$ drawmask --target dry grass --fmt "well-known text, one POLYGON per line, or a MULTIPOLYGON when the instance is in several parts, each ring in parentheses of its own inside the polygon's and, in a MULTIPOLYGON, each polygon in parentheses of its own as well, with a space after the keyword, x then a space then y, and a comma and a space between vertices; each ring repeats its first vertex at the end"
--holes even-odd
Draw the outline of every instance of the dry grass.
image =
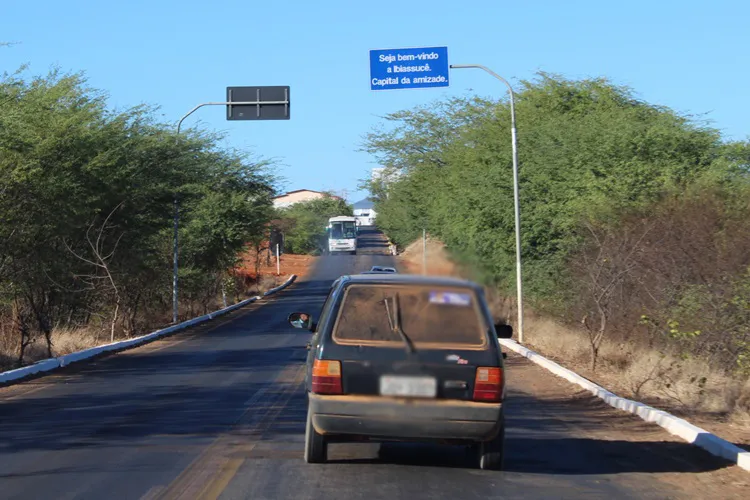
POLYGON ((82 328, 80 329, 59 329, 53 332, 52 338, 53 352, 53 356, 59 356, 86 349, 110 342, 110 337, 109 332, 103 331, 98 332, 91 329, 82 328))
MULTIPOLYGON (((700 359, 684 359, 672 353, 649 350, 646 346, 610 341, 602 344, 599 362, 596 372, 590 370, 591 352, 586 331, 537 314, 525 308, 525 343, 531 348, 622 396, 635 399, 687 418, 692 422, 731 441, 742 444, 750 444, 750 379, 731 377, 700 359)), ((455 264, 439 241, 427 240, 428 272, 435 275, 466 276, 459 266, 455 264)), ((494 316, 514 324, 515 302, 498 294, 496 290, 486 289, 488 301, 494 316)), ((421 240, 408 246, 399 257, 399 263, 407 272, 422 273, 422 244, 421 240)))
POLYGON ((16 339, 13 334, 11 324, 0 321, 0 371, 8 369, 14 366, 15 361, 17 357, 16 353, 18 347, 16 339))
MULTIPOLYGON (((108 328, 100 329, 92 327, 54 329, 51 336, 53 357, 60 356, 109 343, 111 339, 108 328)), ((19 337, 10 320, 2 321, 0 317, 0 372, 17 367, 19 347, 19 337)), ((275 267, 272 273, 263 273, 260 277, 246 280, 242 284, 242 289, 238 298, 242 299, 260 294, 283 283, 291 273, 275 276, 275 267)), ((171 318, 171 311, 156 314, 151 312, 149 317, 140 317, 138 334, 147 333, 169 325, 171 318)), ((27 347, 24 356, 24 364, 27 365, 47 358, 47 347, 43 335, 37 335, 27 347)), ((196 303, 189 305, 180 303, 180 319, 184 320, 204 314, 203 305, 196 303)), ((286 263, 294 262, 293 274, 304 275, 313 259, 293 259, 299 256, 290 256, 286 263)), ((208 303, 208 310, 213 311, 223 307, 222 297, 216 297, 208 303)), ((124 334, 120 331, 114 341, 125 339, 124 334)), ((232 304, 232 297, 229 293, 227 299, 232 304)))
MULTIPOLYGON (((53 330, 51 338, 52 342, 52 352, 54 357, 63 355, 104 344, 110 342, 109 332, 104 330, 98 331, 88 328, 71 329, 67 327, 53 330)), ((15 336, 8 334, 0 335, 0 371, 15 367, 18 355, 18 343, 15 336)), ((43 337, 36 337, 26 350, 24 360, 27 365, 47 358, 47 347, 43 337)))
POLYGON ((567 326, 546 318, 533 317, 525 319, 526 344, 531 348, 614 392, 619 395, 643 402, 677 415, 724 438, 741 445, 750 445, 750 380, 732 377, 699 359, 683 359, 670 353, 659 352, 640 346, 612 342, 603 344, 600 354, 600 363, 595 373, 590 370, 590 352, 585 332, 567 326))
POLYGON ((750 394, 750 385, 747 380, 730 377, 699 359, 683 359, 670 353, 660 352, 630 344, 610 342, 603 345, 601 353, 601 364, 595 373, 590 370, 590 350, 585 333, 549 319, 533 318, 527 324, 527 344, 534 349, 558 360, 582 374, 592 378, 606 381, 608 386, 626 396, 643 399, 660 400, 662 404, 685 411, 703 412, 709 414, 735 414, 739 417, 746 416, 747 408, 742 408, 750 394))

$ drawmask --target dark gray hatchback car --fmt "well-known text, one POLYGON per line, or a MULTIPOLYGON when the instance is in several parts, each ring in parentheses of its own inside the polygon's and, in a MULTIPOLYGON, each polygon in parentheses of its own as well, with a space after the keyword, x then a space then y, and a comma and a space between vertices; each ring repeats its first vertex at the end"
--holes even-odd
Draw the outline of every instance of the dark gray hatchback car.
POLYGON ((507 325, 494 325, 481 288, 470 281, 397 274, 343 275, 332 286, 317 323, 309 313, 293 313, 287 318, 294 327, 312 330, 313 336, 308 346, 306 385, 309 401, 306 432, 305 459, 309 464, 326 462, 328 443, 352 441, 427 441, 470 445, 480 469, 502 469, 505 426, 503 407, 505 384, 503 357, 497 338, 510 338, 513 330, 507 325))

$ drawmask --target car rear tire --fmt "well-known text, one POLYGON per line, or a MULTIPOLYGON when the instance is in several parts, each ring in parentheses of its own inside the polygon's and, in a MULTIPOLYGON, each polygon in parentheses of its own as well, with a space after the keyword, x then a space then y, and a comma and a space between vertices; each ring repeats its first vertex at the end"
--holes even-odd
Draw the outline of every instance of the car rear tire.
POLYGON ((503 470, 504 464, 505 423, 503 423, 496 437, 489 441, 480 443, 477 447, 479 468, 483 470, 503 470))
POLYGON ((327 443, 325 437, 315 431, 312 421, 312 413, 310 408, 308 407, 306 428, 304 460, 308 463, 325 463, 327 459, 327 443))

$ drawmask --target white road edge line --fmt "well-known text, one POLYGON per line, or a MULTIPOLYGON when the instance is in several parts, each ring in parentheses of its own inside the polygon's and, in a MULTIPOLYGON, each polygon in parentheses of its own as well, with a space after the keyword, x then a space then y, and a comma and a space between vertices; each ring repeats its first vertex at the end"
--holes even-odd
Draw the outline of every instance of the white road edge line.
POLYGON ((511 350, 523 356, 558 376, 587 390, 613 407, 638 416, 648 422, 655 423, 674 435, 717 456, 724 458, 733 462, 743 469, 750 471, 750 452, 743 449, 707 431, 671 414, 639 402, 620 397, 593 382, 525 347, 512 340, 500 339, 501 344, 511 350))
MULTIPOLYGON (((66 366, 72 363, 88 359, 106 352, 119 351, 138 346, 151 342, 174 332, 202 323, 206 322, 261 299, 261 296, 255 296, 214 312, 138 337, 91 348, 54 358, 49 358, 28 366, 0 373, 0 384, 6 384, 10 382, 15 382, 34 374, 50 371, 66 366)), ((292 274, 283 284, 264 293, 263 297, 271 295, 289 286, 297 279, 297 275, 292 274)))

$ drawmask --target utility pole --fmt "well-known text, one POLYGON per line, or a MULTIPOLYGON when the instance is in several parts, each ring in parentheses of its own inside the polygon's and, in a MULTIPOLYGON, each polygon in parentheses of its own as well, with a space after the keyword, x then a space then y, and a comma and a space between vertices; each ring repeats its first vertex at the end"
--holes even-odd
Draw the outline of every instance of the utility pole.
POLYGON ((426 233, 426 229, 423 229, 423 267, 422 265, 423 271, 423 275, 427 275, 427 250, 426 233))
POLYGON ((481 65, 450 65, 450 69, 480 69, 488 73, 506 85, 508 89, 510 99, 512 154, 514 190, 515 226, 516 248, 517 293, 518 313, 517 325, 518 333, 518 342, 523 344, 523 336, 524 332, 523 323, 523 301, 522 278, 521 243, 520 214, 519 189, 517 138, 515 114, 514 93, 512 87, 509 82, 502 77, 486 67, 481 65))
POLYGON ((173 226, 173 324, 178 323, 178 255, 179 251, 178 238, 179 216, 179 205, 176 193, 173 201, 174 205, 173 226))

